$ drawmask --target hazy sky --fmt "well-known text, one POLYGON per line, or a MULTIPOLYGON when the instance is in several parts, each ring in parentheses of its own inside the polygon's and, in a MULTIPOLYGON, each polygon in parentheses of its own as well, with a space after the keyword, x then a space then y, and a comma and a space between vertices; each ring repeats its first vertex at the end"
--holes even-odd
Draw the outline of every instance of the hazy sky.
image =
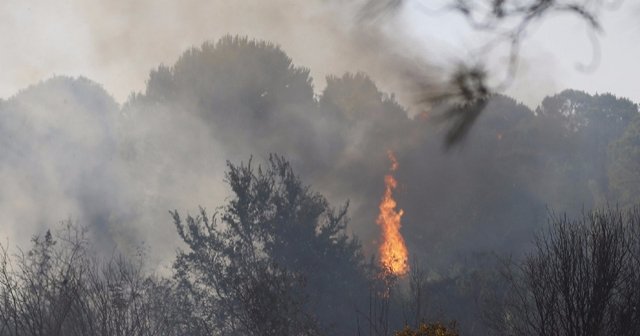
MULTIPOLYGON (((0 67, 4 70, 0 82, 0 97, 7 98, 26 86, 55 75, 82 75, 100 83, 122 103, 131 92, 142 90, 150 70, 162 63, 171 65, 185 49, 208 40, 215 40, 226 33, 247 35, 280 43, 296 64, 310 67, 318 88, 322 88, 324 75, 352 70, 371 70, 352 57, 343 57, 348 39, 349 22, 339 15, 346 12, 337 1, 304 2, 288 0, 265 1, 247 0, 230 1, 198 0, 175 1, 167 0, 62 0, 48 1, 26 0, 3 0, 0 4, 0 67)), ((623 1, 619 9, 603 14, 605 32, 600 38, 600 62, 594 71, 587 73, 577 70, 575 65, 590 63, 592 56, 592 46, 583 23, 573 17, 552 17, 538 25, 522 50, 522 62, 518 78, 507 91, 530 105, 535 105, 545 95, 567 88, 574 88, 594 92, 609 92, 640 101, 640 91, 636 89, 635 80, 640 77, 640 68, 634 64, 640 57, 640 27, 637 23, 638 5, 633 1, 623 1)), ((478 40, 477 34, 470 33, 464 22, 455 16, 426 14, 420 4, 427 1, 410 0, 393 26, 393 35, 424 52, 429 61, 443 64, 459 58, 475 57, 469 47, 478 40)))

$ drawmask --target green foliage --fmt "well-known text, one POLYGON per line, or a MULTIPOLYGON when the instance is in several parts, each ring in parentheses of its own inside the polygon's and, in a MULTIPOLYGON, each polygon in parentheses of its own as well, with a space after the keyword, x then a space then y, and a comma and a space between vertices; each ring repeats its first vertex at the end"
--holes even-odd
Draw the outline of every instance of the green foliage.
POLYGON ((315 318, 321 319, 323 327, 342 322, 344 318, 353 314, 352 307, 359 291, 365 290, 361 284, 365 283, 360 270, 362 259, 358 242, 345 235, 347 206, 334 211, 322 195, 313 192, 295 176, 288 162, 277 156, 271 156, 267 165, 255 168, 251 162, 238 166, 230 164, 226 177, 234 196, 224 208, 210 219, 204 210, 196 218, 189 216, 184 223, 176 211, 172 213, 180 236, 189 248, 179 253, 174 266, 179 286, 186 295, 188 306, 194 308, 195 325, 203 325, 205 330, 217 330, 226 334, 259 335, 311 335, 319 333, 320 328, 315 318))
POLYGON ((640 202, 640 116, 637 116, 629 125, 621 137, 609 146, 609 165, 608 169, 609 185, 609 189, 614 200, 621 206, 625 208, 632 207, 640 202))
MULTIPOLYGON (((397 200, 405 212, 402 229, 411 251, 428 261, 431 274, 423 293, 430 293, 410 318, 431 320, 456 319, 463 333, 480 334, 477 304, 486 288, 494 285, 491 271, 459 261, 478 251, 526 252, 532 231, 544 224, 547 206, 572 215, 607 201, 628 207, 639 201, 640 124, 635 103, 608 94, 592 95, 571 89, 545 99, 535 112, 507 96, 493 95, 482 101, 483 110, 453 109, 450 121, 459 125, 453 136, 466 136, 466 143, 443 155, 442 140, 448 130, 433 125, 434 114, 422 113, 413 118, 391 95, 385 94, 363 73, 329 76, 325 90, 315 97, 309 69, 294 66, 290 58, 275 44, 228 36, 187 51, 174 66, 162 66, 151 73, 146 92, 131 98, 118 115, 117 136, 91 139, 86 135, 112 135, 110 115, 119 108, 98 86, 82 79, 55 78, 0 103, 7 166, 22 174, 3 174, 6 194, 16 199, 35 191, 34 205, 55 198, 61 185, 106 238, 109 223, 132 212, 152 224, 152 209, 183 206, 210 186, 201 181, 217 180, 215 166, 221 156, 234 160, 253 154, 261 157, 271 152, 285 153, 291 165, 274 156, 266 166, 230 165, 227 177, 233 196, 212 216, 206 212, 184 219, 173 213, 184 248, 176 261, 177 289, 159 286, 174 314, 183 334, 283 332, 289 333, 307 328, 332 334, 352 334, 366 300, 376 270, 364 276, 360 245, 346 235, 346 208, 333 209, 325 199, 301 183, 291 170, 292 165, 320 190, 336 199, 352 199, 353 227, 366 243, 367 251, 375 251, 377 231, 373 225, 387 164, 385 151, 395 150, 399 160, 397 200), (124 174, 125 195, 107 193, 124 174), (30 113, 45 111, 36 119, 30 113), (113 207, 125 208, 114 215, 113 207)), ((396 311, 388 313, 391 329, 402 325, 401 299, 390 303, 396 311)), ((47 248, 44 235, 40 240, 39 264, 47 266, 47 250, 57 250, 60 244, 47 248)), ((40 210, 25 206, 21 214, 49 216, 48 207, 40 210)), ((122 307, 121 284, 110 284, 115 302, 122 307)), ((140 230, 150 241, 163 234, 140 230)))
POLYGON ((314 98, 312 80, 307 69, 294 66, 290 58, 278 47, 271 43, 257 41, 242 37, 225 36, 216 43, 204 43, 201 48, 193 48, 183 54, 173 67, 161 67, 151 73, 146 92, 143 100, 164 104, 177 111, 193 113, 204 118, 212 129, 216 138, 226 141, 238 141, 237 134, 231 130, 239 128, 251 128, 256 137, 263 137, 270 133, 286 119, 291 131, 300 130, 299 118, 304 110, 313 110, 314 98))
POLYGON ((441 323, 435 322, 437 323, 421 323, 415 330, 407 326, 402 330, 395 333, 394 336, 460 336, 456 329, 455 324, 448 326, 441 323))
POLYGON ((570 161, 564 159, 565 165, 570 165, 568 177, 575 179, 574 184, 588 187, 588 193, 592 195, 593 201, 589 206, 603 206, 606 202, 608 190, 607 165, 607 150, 610 144, 618 139, 638 113, 638 106, 627 99, 616 97, 610 94, 594 95, 592 96, 580 91, 566 90, 557 95, 545 98, 536 112, 550 122, 557 123, 563 126, 565 135, 573 142, 573 152, 569 154, 570 161))

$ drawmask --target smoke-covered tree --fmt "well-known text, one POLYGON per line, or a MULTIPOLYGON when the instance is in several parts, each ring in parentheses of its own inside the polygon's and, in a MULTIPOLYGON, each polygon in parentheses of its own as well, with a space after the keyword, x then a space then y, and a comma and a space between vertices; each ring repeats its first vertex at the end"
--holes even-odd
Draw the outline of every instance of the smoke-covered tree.
POLYGON ((485 302, 497 291, 504 286, 504 282, 497 271, 495 255, 485 254, 483 255, 466 255, 465 262, 456 265, 446 272, 435 269, 430 269, 413 264, 408 275, 409 289, 402 296, 404 323, 419 329, 424 322, 447 321, 455 321, 457 330, 462 335, 487 335, 490 331, 482 319, 485 302))
POLYGON ((3 248, 2 261, 0 272, 1 281, 0 294, 2 298, 0 317, 2 324, 0 328, 0 335, 63 335, 69 324, 80 297, 81 284, 86 268, 83 252, 83 240, 77 240, 68 248, 58 248, 51 232, 47 231, 45 235, 41 237, 37 236, 33 238, 33 247, 25 253, 18 254, 15 267, 6 248, 3 248))
POLYGON ((609 190, 612 197, 619 205, 625 208, 632 207, 640 201, 640 116, 636 116, 635 118, 628 126, 621 137, 616 141, 610 144, 608 151, 608 176, 609 190))
POLYGON ((594 203, 586 205, 603 205, 608 193, 607 178, 607 151, 609 144, 619 138, 630 123, 632 119, 638 115, 638 106, 627 99, 617 97, 611 94, 591 95, 584 92, 572 90, 566 90, 556 95, 545 98, 536 110, 538 115, 549 123, 556 123, 565 127, 564 134, 573 144, 573 150, 565 156, 571 161, 565 159, 563 164, 574 167, 571 172, 572 178, 579 180, 579 184, 588 187, 594 203))
POLYGON ((248 164, 234 165, 229 163, 226 177, 233 194, 227 205, 210 218, 203 209, 199 216, 182 219, 176 211, 172 213, 179 233, 187 248, 179 253, 174 266, 179 287, 188 306, 193 308, 191 324, 200 331, 215 332, 232 335, 314 335, 324 331, 342 334, 355 332, 355 314, 358 302, 366 293, 367 289, 358 242, 346 235, 347 206, 334 210, 324 197, 302 184, 287 161, 277 156, 271 156, 265 166, 254 167, 250 159, 248 164))
POLYGON ((4 173, 0 175, 0 183, 3 187, 0 193, 0 198, 20 199, 20 207, 13 202, 0 202, 0 211, 6 215, 3 225, 24 227, 29 234, 43 223, 60 220, 71 214, 78 220, 91 226, 94 232, 101 234, 101 240, 96 243, 106 250, 110 250, 115 246, 108 227, 119 223, 126 213, 115 207, 128 193, 119 188, 118 174, 114 172, 117 141, 114 135, 116 118, 119 107, 112 97, 98 84, 83 77, 76 78, 57 76, 26 88, 0 105, 0 145, 3 149, 0 164, 4 173))
POLYGON ((54 234, 48 231, 42 236, 34 236, 31 248, 25 252, 20 251, 17 255, 11 255, 6 247, 0 245, 0 336, 77 336, 88 335, 121 336, 127 335, 146 336, 173 335, 175 322, 174 313, 167 305, 172 297, 169 284, 165 281, 146 274, 141 258, 137 261, 120 256, 105 260, 93 255, 89 249, 90 243, 83 229, 68 225, 54 234))
POLYGON ((213 138, 224 143, 231 152, 248 155, 247 148, 254 147, 261 153, 274 152, 285 145, 290 138, 297 138, 307 148, 314 146, 314 129, 308 121, 309 113, 313 113, 315 104, 313 87, 309 69, 295 66, 290 57, 275 44, 237 36, 226 36, 214 43, 205 43, 199 48, 193 48, 184 53, 172 67, 161 66, 151 73, 145 94, 134 97, 126 109, 141 118, 154 118, 163 113, 163 108, 172 114, 164 118, 176 118, 177 122, 186 116, 200 118, 205 126, 210 129, 213 138), (281 137, 272 137, 277 132, 281 137), (243 137, 238 137, 240 131, 243 137))

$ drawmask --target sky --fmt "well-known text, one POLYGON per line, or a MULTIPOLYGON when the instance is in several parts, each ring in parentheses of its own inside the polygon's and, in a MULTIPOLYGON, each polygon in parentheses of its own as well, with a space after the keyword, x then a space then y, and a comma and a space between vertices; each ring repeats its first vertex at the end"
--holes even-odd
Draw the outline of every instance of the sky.
MULTIPOLYGON (((543 97, 569 88, 583 90, 593 94, 609 92, 619 96, 627 97, 637 102, 640 101, 640 95, 636 83, 640 75, 640 68, 636 64, 640 56, 640 26, 637 22, 637 16, 640 12, 640 5, 633 1, 618 1, 616 5, 603 9, 600 16, 603 32, 597 35, 597 45, 593 44, 585 23, 575 15, 553 15, 532 26, 520 50, 520 65, 515 79, 507 89, 507 93, 524 102, 534 108, 543 97), (580 68, 593 64, 593 68, 586 71, 580 68)), ((486 38, 491 37, 472 30, 459 15, 439 15, 429 14, 428 9, 438 8, 434 5, 425 9, 425 1, 415 0, 408 5, 403 12, 409 30, 418 40, 431 41, 435 39, 448 46, 442 54, 445 58, 454 59, 456 54, 477 56, 469 46, 476 45, 482 46, 486 38)), ((490 55, 493 59, 483 60, 503 68, 504 53, 497 52, 490 55)))
MULTIPOLYGON (((366 71, 379 81, 384 89, 399 91, 403 89, 392 85, 385 87, 385 76, 377 69, 383 64, 361 61, 367 52, 354 53, 348 45, 354 41, 353 32, 359 23, 349 21, 349 9, 340 1, 297 2, 289 0, 261 1, 250 0, 226 1, 116 0, 112 1, 90 0, 5 0, 0 3, 0 66, 4 71, 0 81, 0 98, 6 99, 28 86, 55 75, 84 76, 99 83, 122 104, 131 93, 143 90, 150 71, 161 64, 173 64, 184 51, 205 41, 214 41, 228 33, 270 40, 281 45, 297 64, 311 68, 317 91, 322 89, 325 75, 354 71, 366 71)), ((640 91, 635 89, 635 80, 640 77, 640 68, 634 65, 640 57, 640 27, 634 19, 640 11, 639 7, 634 1, 622 1, 619 6, 602 14, 604 32, 599 35, 599 61, 593 71, 578 70, 578 64, 589 64, 593 57, 593 46, 582 21, 570 16, 549 17, 534 27, 521 50, 521 62, 516 78, 507 89, 507 93, 533 107, 546 95, 572 88, 594 93, 608 92, 640 102, 640 91)), ((411 48, 413 57, 422 57, 430 63, 449 65, 456 60, 480 58, 473 46, 485 38, 473 32, 459 16, 427 13, 424 0, 410 0, 385 28, 385 34, 400 42, 401 48, 411 48)), ((497 51, 486 60, 500 70, 503 58, 497 51)))

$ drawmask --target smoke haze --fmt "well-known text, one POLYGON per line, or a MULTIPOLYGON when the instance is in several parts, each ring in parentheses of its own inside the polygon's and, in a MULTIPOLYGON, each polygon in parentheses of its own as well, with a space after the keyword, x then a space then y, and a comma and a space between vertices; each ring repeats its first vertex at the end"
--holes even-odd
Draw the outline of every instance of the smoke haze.
POLYGON ((53 74, 88 75, 100 83, 120 102, 124 101, 132 91, 143 91, 149 70, 162 63, 172 64, 184 50, 208 40, 215 40, 226 34, 248 35, 258 39, 273 41, 284 47, 295 62, 310 67, 321 88, 325 75, 343 73, 347 71, 365 71, 373 75, 383 75, 390 81, 395 73, 387 63, 391 57, 408 57, 414 48, 406 27, 392 15, 380 17, 361 2, 325 1, 316 0, 303 2, 286 0, 268 1, 243 0, 231 2, 191 0, 184 2, 162 1, 74 1, 33 4, 11 0, 1 5, 3 31, 20 30, 21 39, 3 39, 4 63, 16 65, 8 68, 7 81, 0 88, 0 94, 6 97, 14 94, 16 85, 24 87, 53 74), (363 17, 363 8, 367 8, 370 15, 363 17))
MULTIPOLYGON (((4 41, 5 56, 21 66, 7 69, 11 83, 0 88, 7 99, 1 102, 3 156, 0 235, 16 245, 23 245, 32 235, 68 218, 92 229, 105 252, 114 248, 131 253, 141 244, 149 247, 156 262, 168 261, 178 241, 168 210, 194 213, 199 205, 211 210, 223 204, 228 193, 223 181, 226 160, 236 163, 253 157, 258 164, 274 152, 285 156, 307 184, 326 195, 335 206, 350 200, 353 233, 360 236, 367 252, 374 253, 379 233, 375 221, 377 206, 384 188, 387 150, 394 150, 399 161, 397 200, 405 212, 403 228, 410 252, 434 264, 446 262, 453 254, 492 250, 510 251, 529 242, 531 233, 545 222, 547 206, 574 213, 609 199, 606 147, 623 133, 623 126, 611 130, 597 145, 597 155, 582 147, 592 135, 566 132, 572 120, 559 119, 565 102, 588 101, 582 107, 605 98, 564 92, 546 117, 507 97, 496 96, 462 148, 446 155, 442 150, 443 133, 421 106, 410 105, 424 91, 434 96, 448 89, 445 78, 452 65, 425 53, 396 15, 376 15, 380 11, 402 15, 403 7, 391 8, 336 1, 200 1, 172 2, 118 1, 79 1, 31 6, 13 0, 0 5, 1 25, 24 27, 24 37, 4 41), (83 77, 56 77, 28 86, 50 76, 51 71, 72 76, 94 74, 90 80, 83 77), (16 83, 26 88, 16 94, 11 88, 16 83), (55 55, 43 61, 43 52, 55 55), (576 168, 588 161, 591 168, 576 168), (59 13, 54 20, 47 13, 59 13)), ((528 107, 543 106, 540 93, 554 86, 554 81, 533 71, 538 63, 553 64, 544 53, 522 66, 523 77, 544 85, 533 86, 521 78, 509 93, 525 92, 528 107)), ((615 99, 626 118, 634 113, 634 103, 615 99)), ((433 41, 436 48, 447 43, 433 41)))
POLYGON ((229 35, 219 41, 188 50, 172 67, 161 66, 151 72, 145 92, 133 96, 120 108, 102 87, 84 78, 55 77, 25 89, 0 105, 5 153, 2 163, 2 235, 15 245, 22 245, 30 236, 67 218, 89 227, 104 252, 116 249, 132 254, 142 245, 148 247, 155 263, 169 261, 178 241, 167 210, 196 213, 198 205, 214 211, 229 193, 224 184, 225 160, 237 163, 252 158, 259 164, 272 153, 284 154, 304 181, 325 195, 336 206, 350 199, 351 231, 362 239, 366 252, 375 254, 379 235, 375 220, 387 169, 386 151, 395 151, 399 162, 397 200, 405 212, 402 229, 410 252, 434 267, 460 255, 485 251, 519 251, 530 242, 531 234, 544 223, 548 207, 571 213, 614 199, 609 187, 607 146, 618 138, 638 112, 635 103, 608 95, 592 96, 571 90, 544 100, 535 112, 507 97, 495 96, 461 148, 453 152, 443 152, 441 130, 424 114, 411 119, 408 111, 361 73, 327 78, 327 86, 320 96, 316 96, 309 70, 295 65, 283 50, 272 44, 229 35), (594 119, 589 110, 602 105, 613 119, 594 119))

